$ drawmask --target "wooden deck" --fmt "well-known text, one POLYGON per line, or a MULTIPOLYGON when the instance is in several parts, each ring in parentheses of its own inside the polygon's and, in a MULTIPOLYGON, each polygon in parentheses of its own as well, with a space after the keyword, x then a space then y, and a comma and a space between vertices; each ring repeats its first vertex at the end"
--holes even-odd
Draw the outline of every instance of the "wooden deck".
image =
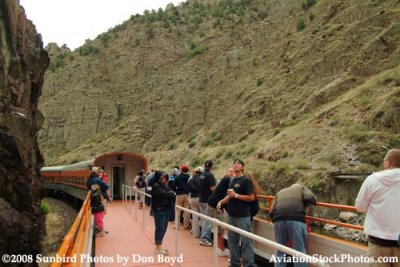
MULTIPOLYGON (((175 255, 175 231, 173 228, 173 223, 169 223, 167 232, 164 238, 163 246, 169 250, 170 254, 163 258, 159 257, 154 254, 155 247, 154 242, 154 221, 153 217, 149 216, 149 208, 145 208, 145 229, 143 229, 143 210, 138 210, 137 219, 135 221, 134 205, 125 204, 121 201, 115 201, 107 206, 107 213, 104 218, 104 226, 110 233, 103 237, 97 237, 95 241, 95 255, 94 259, 96 266, 171 266, 174 260, 180 261, 180 266, 195 267, 213 266, 213 248, 200 246, 198 238, 193 238, 189 230, 179 230, 178 255, 177 259, 175 255)), ((222 257, 218 257, 218 266, 225 267, 229 265, 228 258, 222 257)))

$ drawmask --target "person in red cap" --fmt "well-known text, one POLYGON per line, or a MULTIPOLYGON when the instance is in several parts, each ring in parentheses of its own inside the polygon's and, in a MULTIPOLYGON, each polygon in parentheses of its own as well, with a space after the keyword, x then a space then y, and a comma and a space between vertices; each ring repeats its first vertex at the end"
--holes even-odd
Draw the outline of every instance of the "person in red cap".
MULTIPOLYGON (((176 204, 185 208, 189 208, 189 193, 187 184, 190 176, 188 173, 189 171, 189 166, 187 165, 182 165, 180 169, 181 169, 181 173, 175 178, 172 185, 172 189, 175 191, 176 195, 176 204)), ((185 230, 189 230, 190 228, 189 213, 187 212, 183 212, 183 216, 184 220, 183 225, 185 230)), ((180 218, 181 213, 179 213, 177 218, 180 218)))

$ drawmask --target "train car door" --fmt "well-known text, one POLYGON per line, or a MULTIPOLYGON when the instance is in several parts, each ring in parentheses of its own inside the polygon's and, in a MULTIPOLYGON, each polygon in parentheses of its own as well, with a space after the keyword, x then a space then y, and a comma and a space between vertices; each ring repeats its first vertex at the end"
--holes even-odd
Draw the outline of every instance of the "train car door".
POLYGON ((112 168, 112 189, 111 191, 113 200, 114 199, 121 199, 122 197, 122 184, 124 183, 125 179, 125 166, 119 165, 114 165, 112 168))

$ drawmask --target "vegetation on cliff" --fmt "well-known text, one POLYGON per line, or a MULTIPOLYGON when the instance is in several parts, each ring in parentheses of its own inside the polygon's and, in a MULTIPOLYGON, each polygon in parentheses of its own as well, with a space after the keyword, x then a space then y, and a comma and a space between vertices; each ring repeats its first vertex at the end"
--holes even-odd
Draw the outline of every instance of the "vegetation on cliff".
POLYGON ((63 164, 91 158, 100 153, 112 151, 128 151, 144 154, 150 161, 150 165, 169 169, 174 165, 187 162, 195 166, 210 158, 216 161, 218 175, 223 174, 234 157, 245 158, 246 169, 254 171, 267 193, 273 193, 285 185, 302 178, 316 192, 330 190, 329 196, 333 202, 349 202, 348 197, 335 192, 325 173, 338 170, 368 172, 380 169, 383 156, 389 147, 400 147, 400 78, 399 54, 400 32, 400 3, 396 1, 357 0, 351 1, 337 0, 333 1, 287 0, 195 1, 191 0, 176 7, 169 4, 166 9, 148 11, 143 15, 134 15, 126 21, 72 52, 65 52, 52 57, 52 70, 47 73, 40 108, 47 118, 38 138, 48 164, 63 164))

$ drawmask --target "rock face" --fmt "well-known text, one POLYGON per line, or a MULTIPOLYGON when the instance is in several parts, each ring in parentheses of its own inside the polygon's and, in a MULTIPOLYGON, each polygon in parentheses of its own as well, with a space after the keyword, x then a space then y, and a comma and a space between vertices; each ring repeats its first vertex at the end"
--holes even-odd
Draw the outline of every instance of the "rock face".
POLYGON ((216 0, 193 1, 177 6, 169 5, 164 13, 135 16, 71 52, 60 51, 54 46, 49 46, 49 53, 56 52, 51 70, 46 73, 40 108, 46 119, 39 136, 39 142, 48 165, 61 165, 88 159, 110 151, 125 151, 145 154, 151 165, 169 169, 174 165, 189 161, 195 167, 207 158, 219 159, 219 172, 222 176, 236 154, 245 159, 250 170, 257 165, 259 175, 266 179, 273 177, 265 167, 279 161, 294 167, 299 163, 308 177, 310 168, 320 180, 317 169, 329 169, 336 167, 371 169, 385 156, 382 147, 391 147, 397 142, 387 141, 398 117, 397 101, 385 103, 398 91, 400 62, 400 28, 398 3, 391 1, 321 1, 306 10, 300 6, 303 1, 225 1, 219 6, 216 0), (386 140, 374 147, 353 140, 354 127, 364 125, 370 119, 383 130, 381 136, 371 136, 371 140, 386 140), (305 19, 306 28, 300 32, 295 28, 299 19, 305 19))
POLYGON ((26 19, 25 12, 19 5, 19 0, 1 0, 0 5, 0 156, 0 255, 6 254, 36 254, 41 252, 41 241, 44 230, 44 217, 39 207, 42 195, 41 183, 39 174, 39 170, 43 165, 43 160, 37 142, 37 133, 43 122, 43 117, 37 108, 39 97, 41 93, 44 73, 49 63, 49 58, 43 48, 41 36, 37 34, 34 25, 26 19))

